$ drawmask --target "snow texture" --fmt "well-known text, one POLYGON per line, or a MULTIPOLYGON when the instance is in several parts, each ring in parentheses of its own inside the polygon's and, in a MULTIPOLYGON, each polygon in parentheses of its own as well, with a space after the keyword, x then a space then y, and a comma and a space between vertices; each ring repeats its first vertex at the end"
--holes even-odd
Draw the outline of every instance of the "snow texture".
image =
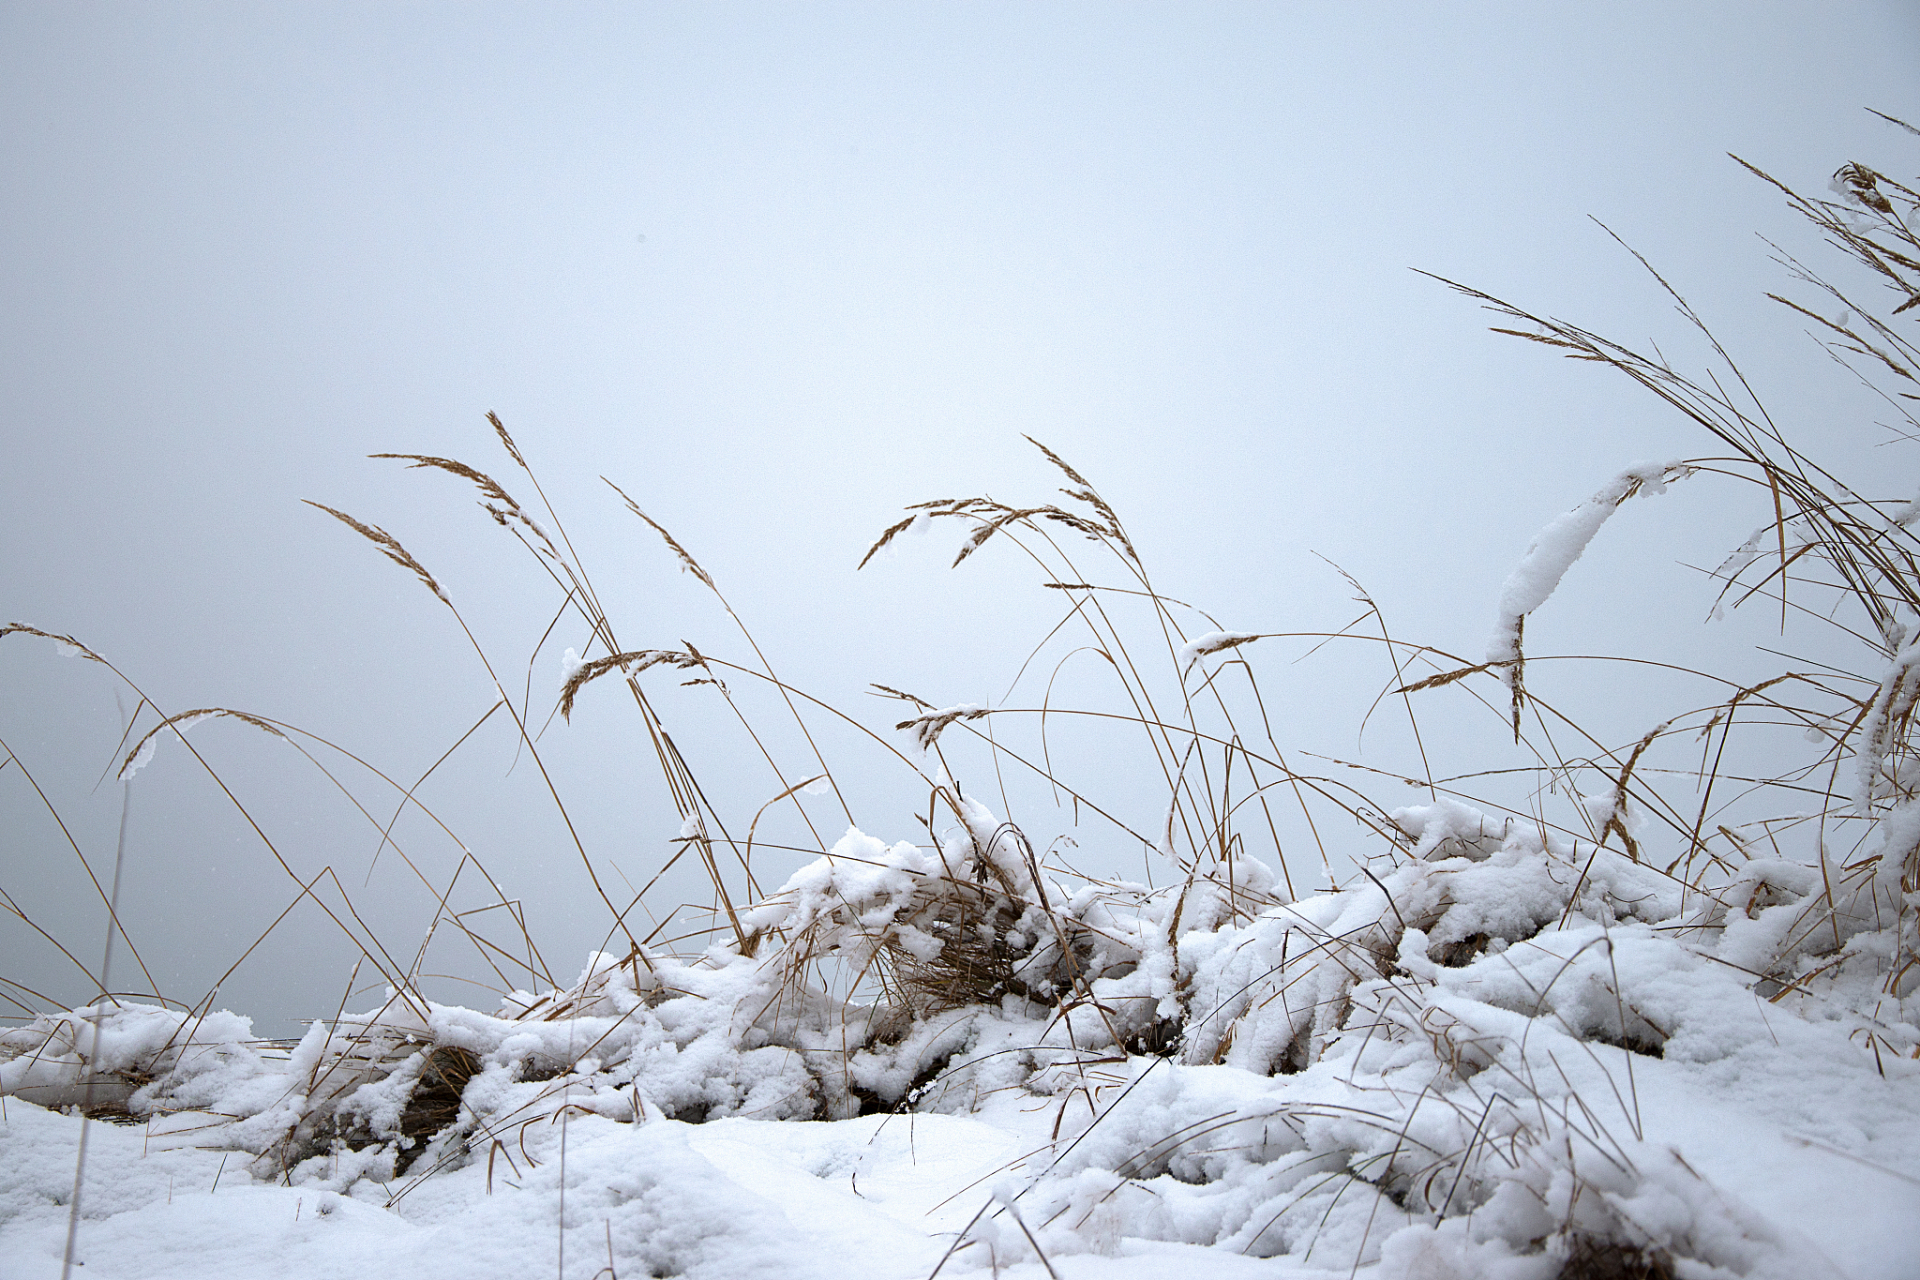
POLYGON ((1568 570, 1580 558, 1595 535, 1620 504, 1636 493, 1662 494, 1667 484, 1691 473, 1679 462, 1639 463, 1624 469, 1589 500, 1550 522, 1535 538, 1502 587, 1494 633, 1489 641, 1486 658, 1488 663, 1512 663, 1520 659, 1520 621, 1548 601, 1568 570))
POLYGON ((1443 800, 1390 813, 1399 850, 1346 889, 1289 902, 1268 867, 1242 857, 1167 888, 1050 882, 1017 829, 969 800, 938 847, 886 842, 854 829, 741 919, 750 939, 693 957, 594 954, 567 988, 511 994, 491 1013, 396 995, 277 1050, 254 1042, 247 1019, 104 1000, 0 1034, 0 1255, 9 1276, 57 1276, 66 1239, 83 1105, 127 1123, 92 1125, 77 1237, 86 1276, 335 1276, 375 1267, 425 1277, 656 1275, 894 1277, 953 1275, 1483 1277, 1548 1280, 1580 1261, 1692 1278, 1907 1277, 1920 1233, 1920 1008, 1888 975, 1914 945, 1884 905, 1920 836, 1920 813, 1902 809, 1884 822, 1880 862, 1830 889, 1815 866, 1755 860, 1709 895, 1624 855, 1443 800))

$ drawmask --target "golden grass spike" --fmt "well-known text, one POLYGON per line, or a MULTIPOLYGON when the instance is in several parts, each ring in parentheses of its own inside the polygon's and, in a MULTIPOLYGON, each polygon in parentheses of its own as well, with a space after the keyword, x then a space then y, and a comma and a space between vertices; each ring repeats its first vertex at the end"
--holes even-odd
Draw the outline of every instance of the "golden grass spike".
POLYGON ((1617 784, 1617 799, 1600 836, 1603 842, 1610 833, 1618 835, 1629 857, 1636 863, 1642 862, 1641 851, 1636 838, 1628 831, 1625 821, 1625 812, 1629 797, 1628 788, 1640 759, 1650 746, 1672 726, 1670 719, 1660 723, 1646 733, 1634 748, 1621 772, 1617 784))
POLYGON ((983 520, 975 529, 950 566, 955 567, 975 552, 996 533, 1009 524, 1029 520, 1032 516, 1043 513, 1047 508, 1023 508, 999 507, 999 513, 992 518, 983 520))
POLYGON ((1246 645, 1265 637, 1258 634, 1244 634, 1240 635, 1225 635, 1192 647, 1192 657, 1188 664, 1188 670, 1201 657, 1246 645))
MULTIPOLYGON (((1896 375, 1909 381, 1916 381, 1914 374, 1900 364, 1893 356, 1868 341, 1851 328, 1834 322, 1801 305, 1779 295, 1769 292, 1767 297, 1845 337, 1857 345, 1854 349, 1861 353, 1876 358, 1896 375)), ((1913 298, 1894 313, 1913 305, 1913 298)))
POLYGON ((922 709, 930 711, 934 709, 933 704, 915 695, 874 682, 870 687, 887 696, 912 703, 922 709))
POLYGON ((1033 513, 1068 526, 1076 531, 1095 538, 1105 536, 1114 537, 1126 546, 1124 536, 1119 533, 1116 524, 1102 525, 1077 514, 1051 505, 1035 509, 1033 513))
POLYGON ((1516 337, 1545 345, 1582 351, 1586 350, 1580 344, 1558 337, 1498 326, 1489 326, 1489 332, 1516 337))
POLYGON ((953 560, 950 567, 956 567, 994 535, 1005 521, 1005 517, 997 517, 990 520, 985 520, 976 527, 953 560))
POLYGON ((1080 488, 1061 491, 1068 496, 1092 506, 1106 521, 1105 526, 1092 526, 1102 533, 1112 537, 1135 562, 1139 563, 1139 556, 1114 510, 1085 477, 1047 446, 1030 436, 1024 436, 1080 488))
POLYGON ((1879 182, 1883 180, 1877 172, 1856 162, 1848 162, 1840 167, 1833 176, 1835 184, 1843 184, 1852 198, 1876 212, 1889 215, 1894 213, 1894 207, 1878 189, 1879 182))
POLYGON ((582 664, 568 677, 563 686, 560 709, 563 718, 569 720, 575 697, 584 685, 617 668, 628 674, 637 674, 653 666, 664 663, 683 669, 704 665, 699 655, 680 651, 653 649, 618 653, 582 664))
POLYGON ((27 634, 49 639, 76 651, 75 655, 100 664, 110 666, 105 659, 80 642, 69 635, 48 632, 24 623, 14 623, 0 626, 0 638, 16 633, 27 634))
POLYGON ((1090 492, 1093 488, 1090 482, 1055 452, 1043 443, 1029 435, 1023 437, 1041 451, 1045 457, 1066 475, 1071 480, 1090 492))
POLYGON ((434 468, 443 470, 472 482, 488 497, 503 504, 516 514, 520 514, 519 504, 491 477, 466 464, 450 459, 433 456, 383 452, 367 455, 371 458, 405 460, 411 463, 410 469, 434 468))
POLYGON ((1920 129, 1904 120, 1885 113, 1872 108, 1866 108, 1870 113, 1915 135, 1920 137, 1920 129))
POLYGON ((178 733, 184 733, 184 727, 176 728, 186 722, 185 728, 206 718, 225 717, 238 719, 275 737, 285 740, 286 736, 278 727, 256 715, 229 708, 211 707, 185 711, 166 718, 145 733, 125 755, 116 776, 122 781, 128 780, 141 764, 143 753, 150 750, 149 744, 162 732, 171 729, 178 733))
POLYGON ((925 751, 932 748, 945 728, 957 721, 979 719, 991 714, 990 709, 979 707, 948 709, 901 722, 894 727, 898 730, 913 729, 918 746, 925 751))
POLYGON ((523 470, 528 470, 524 459, 500 418, 495 412, 489 411, 486 416, 489 422, 495 429, 502 443, 515 463, 521 466, 523 470))
POLYGON ((953 563, 957 564, 1006 523, 1030 517, 1055 508, 1014 509, 987 497, 954 499, 949 498, 909 504, 902 509, 919 514, 898 521, 884 530, 862 558, 857 568, 863 568, 876 553, 913 525, 920 513, 932 518, 971 516, 990 524, 991 528, 976 528, 968 544, 953 563))
POLYGON ((856 567, 856 571, 863 568, 880 550, 886 546, 898 535, 914 524, 919 516, 910 516, 899 521, 885 529, 878 539, 868 550, 856 567))
POLYGON ((443 470, 474 483, 484 496, 481 505, 496 522, 504 527, 515 521, 525 527, 541 544, 545 551, 555 559, 560 559, 559 553, 546 532, 504 488, 490 476, 458 460, 433 456, 383 452, 369 455, 373 458, 407 460, 413 469, 430 468, 443 470))
POLYGON ((1444 686, 1471 675, 1488 671, 1502 664, 1496 663, 1483 663, 1431 676, 1393 690, 1393 694, 1407 694, 1444 686))
POLYGON ((684 569, 690 572, 710 589, 717 590, 712 579, 690 554, 673 536, 667 529, 649 516, 616 484, 602 475, 602 480, 621 496, 629 510, 657 532, 678 557, 684 569))
POLYGON ((301 500, 333 516, 376 544, 389 559, 413 572, 442 602, 452 608, 450 598, 428 571, 389 533, 377 526, 366 524, 343 512, 320 503, 305 499, 301 500))
POLYGON ((1526 615, 1522 614, 1515 620, 1514 656, 1508 663, 1492 664, 1506 667, 1505 676, 1511 695, 1511 717, 1515 744, 1521 742, 1522 720, 1527 698, 1524 682, 1524 666, 1525 662, 1523 643, 1526 615))

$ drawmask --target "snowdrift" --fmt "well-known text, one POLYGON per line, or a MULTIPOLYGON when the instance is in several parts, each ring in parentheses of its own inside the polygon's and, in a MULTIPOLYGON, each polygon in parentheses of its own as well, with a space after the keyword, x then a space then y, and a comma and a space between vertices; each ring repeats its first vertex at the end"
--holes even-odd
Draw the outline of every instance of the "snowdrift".
MULTIPOLYGON (((1348 891, 1286 902, 1269 870, 1250 859, 1172 887, 1044 882, 1017 834, 977 806, 937 852, 852 832, 745 917, 760 945, 718 948, 691 962, 645 952, 595 955, 570 989, 516 994, 492 1013, 404 1000, 312 1029, 284 1054, 251 1043, 245 1018, 102 1001, 0 1035, 9 1249, 57 1261, 66 1226, 61 1184, 23 1175, 56 1120, 21 1124, 23 1103, 88 1107, 204 1153, 229 1152, 220 1194, 271 1187, 338 1206, 363 1246, 410 1227, 443 1233, 462 1213, 550 1248, 560 1216, 556 1142, 576 1123, 565 1224, 579 1239, 568 1274, 591 1276, 611 1256, 653 1274, 741 1275, 788 1267, 796 1204, 665 1212, 718 1175, 692 1155, 701 1127, 728 1120, 735 1141, 783 1143, 793 1121, 873 1195, 891 1190, 863 1161, 879 1118, 981 1122, 1014 1139, 955 1203, 978 1211, 939 1240, 956 1271, 1184 1243, 1331 1270, 1443 1276, 1639 1275, 1784 1277, 1895 1274, 1860 1212, 1912 1199, 1920 1125, 1920 1019, 1883 989, 1890 966, 1915 940, 1856 909, 1828 914, 1804 869, 1755 864, 1719 894, 1692 893, 1628 856, 1444 803, 1393 812, 1401 856, 1348 891), (885 1000, 846 1003, 830 995, 831 972, 887 970, 885 1000), (1814 1160, 1842 1143, 1862 1160, 1814 1160)), ((1895 892, 1912 850, 1884 850, 1861 894, 1895 892)))

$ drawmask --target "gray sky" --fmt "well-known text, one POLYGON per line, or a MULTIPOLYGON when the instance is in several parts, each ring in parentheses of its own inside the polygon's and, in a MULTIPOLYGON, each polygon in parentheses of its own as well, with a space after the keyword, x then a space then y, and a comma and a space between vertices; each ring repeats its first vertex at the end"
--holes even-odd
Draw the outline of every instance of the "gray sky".
MULTIPOLYGON (((853 572, 864 548, 905 502, 978 493, 1043 501, 1057 481, 1023 432, 1063 453, 1118 507, 1163 589, 1246 631, 1325 630, 1355 612, 1324 554, 1364 581, 1401 635, 1477 656, 1506 570, 1537 528, 1633 460, 1703 452, 1683 423, 1623 385, 1489 333, 1474 307, 1408 268, 1447 275, 1689 362, 1698 348, 1596 216, 1664 270, 1748 362, 1796 437, 1872 477, 1912 471, 1763 291, 1783 283, 1755 232, 1807 248, 1790 215, 1727 151, 1815 192, 1846 158, 1912 174, 1913 141, 1864 110, 1920 115, 1920 19, 1908 4, 1583 5, 6 6, 0 13, 0 425, 6 444, 0 613, 85 640, 171 711, 227 705, 303 726, 411 782, 492 703, 492 689, 449 613, 404 572, 300 498, 325 502, 389 529, 437 574, 513 685, 559 600, 458 481, 364 458, 381 450, 461 457, 532 498, 483 421, 497 410, 542 479, 630 647, 680 642, 739 658, 725 615, 597 479, 614 479, 709 568, 784 677, 879 729, 900 716, 861 691, 874 680, 947 704, 1000 698, 1060 604, 1005 547, 948 573, 952 531, 853 572)), ((197 999, 291 898, 292 885, 176 741, 134 783, 124 898, 129 931, 167 994, 197 999)), ((1712 561, 1763 518, 1748 493, 1700 482, 1620 518, 1527 635, 1534 645, 1740 666, 1749 635, 1698 625, 1707 597, 1675 560, 1712 561)), ((538 780, 498 717, 422 793, 517 898, 564 978, 607 927, 538 780)), ((119 790, 99 780, 120 734, 113 684, 98 670, 17 635, 0 644, 0 730, 99 868, 111 868, 119 790)), ((302 876, 333 864, 384 938, 410 951, 433 912, 387 855, 361 890, 378 837, 298 755, 223 721, 192 734, 302 876)), ((591 852, 637 884, 660 864, 676 828, 631 712, 603 688, 541 746, 591 852)), ((91 966, 99 962, 103 915, 76 861, 16 768, 0 773, 0 888, 91 966)), ((352 955, 317 912, 301 909, 228 982, 219 999, 273 1029, 336 1007, 352 955)), ((1262 653, 1283 747, 1348 754, 1385 668, 1361 650, 1295 658, 1275 641, 1262 653)), ((715 798, 744 822, 776 790, 709 694, 660 681, 662 706, 715 798)), ((827 734, 865 829, 913 840, 925 788, 854 739, 827 734)), ((75 971, 27 928, 0 920, 0 974, 64 999, 86 995, 75 971)), ((1164 804, 1122 748, 1083 733, 1076 770, 1145 809, 1164 804)), ((1137 871, 1139 848, 1083 831, 1082 863, 1137 871)), ((400 829, 430 875, 452 868, 450 848, 411 818, 400 829)), ((564 625, 534 665, 535 708, 557 686, 564 625)), ((1404 733, 1369 729, 1368 758, 1405 768, 1404 733)), ((1043 835, 1069 820, 1029 809, 1015 815, 1043 835)), ((1575 689, 1611 711, 1617 691, 1575 689)))

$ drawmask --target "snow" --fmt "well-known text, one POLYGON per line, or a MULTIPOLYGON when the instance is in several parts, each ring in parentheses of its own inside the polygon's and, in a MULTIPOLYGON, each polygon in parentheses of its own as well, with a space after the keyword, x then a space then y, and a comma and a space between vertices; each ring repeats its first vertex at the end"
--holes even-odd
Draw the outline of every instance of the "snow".
POLYGON ((930 752, 942 732, 954 722, 979 719, 991 713, 983 704, 968 702, 930 711, 896 726, 900 730, 913 729, 916 743, 922 753, 930 752))
POLYGON ((160 729, 150 733, 144 738, 133 755, 117 774, 117 780, 124 782, 131 781, 135 775, 151 761, 162 736, 171 733, 183 739, 186 732, 196 725, 219 714, 215 711, 207 711, 178 717, 160 729))
POLYGON ((1176 659, 1179 669, 1184 673, 1191 669, 1200 657, 1261 639, 1260 633, 1215 630, 1196 637, 1182 646, 1177 652, 1176 659))
POLYGON ((1870 702, 1860 736, 1862 745, 1856 761, 1857 779, 1854 800, 1863 813, 1870 809, 1874 798, 1893 792, 1892 780, 1883 776, 1887 758, 1893 747, 1897 723, 1911 712, 1920 689, 1920 638, 1899 647, 1870 702))
POLYGON ((1674 1276, 1899 1280, 1920 1245, 1920 1043, 1915 1003, 1884 980, 1911 940, 1842 899, 1831 929, 1803 927, 1825 892, 1817 867, 1755 860, 1717 894, 1688 890, 1631 857, 1442 800, 1386 815, 1404 840, 1396 856, 1342 890, 1287 902, 1270 870, 1245 857, 1171 888, 1048 882, 1015 830, 969 800, 939 847, 887 842, 854 828, 741 919, 756 941, 694 957, 594 954, 564 990, 511 993, 493 1013, 396 996, 276 1050, 253 1042, 246 1018, 103 1000, 0 1035, 0 1271, 25 1278, 60 1275, 82 1126, 90 1122, 76 1252, 87 1277, 337 1276, 377 1268, 420 1277, 785 1276, 857 1280, 959 1275, 1553 1278, 1572 1251, 1615 1245, 1670 1260, 1674 1276), (457 1061, 457 1117, 418 1128, 418 1093, 457 1061), (943 963, 971 955, 1003 966, 993 984, 943 997, 943 963), (118 1125, 73 1114, 89 1085, 118 1125), (863 989, 846 976, 885 969, 888 983, 863 989))
POLYGON ((1686 467, 1679 462, 1638 463, 1623 470, 1590 499, 1550 522, 1536 537, 1504 583, 1498 607, 1496 627, 1487 649, 1488 663, 1511 663, 1519 657, 1521 621, 1549 599, 1567 572, 1620 504, 1636 493, 1662 494, 1667 484, 1690 473, 1686 467))

